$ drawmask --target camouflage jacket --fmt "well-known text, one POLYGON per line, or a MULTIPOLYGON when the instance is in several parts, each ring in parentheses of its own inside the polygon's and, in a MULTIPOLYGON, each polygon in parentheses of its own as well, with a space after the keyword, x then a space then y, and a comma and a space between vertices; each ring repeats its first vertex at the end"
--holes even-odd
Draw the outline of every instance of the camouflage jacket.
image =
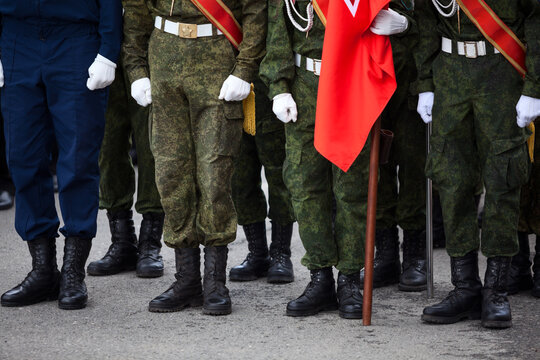
MULTIPOLYGON (((318 16, 314 13, 314 24, 307 34, 295 29, 288 17, 284 0, 269 0, 268 9, 268 30, 266 55, 261 64, 260 71, 261 78, 269 88, 269 95, 271 99, 275 96, 282 93, 290 93, 290 87, 295 74, 294 53, 314 59, 321 59, 324 38, 325 28, 318 16)), ((393 8, 407 17, 410 25, 414 23, 411 12, 413 5, 413 0, 392 0, 393 8)), ((298 10, 304 17, 309 0, 296 0, 295 5, 298 10)), ((408 30, 400 35, 408 34, 415 26, 409 26, 408 30)), ((302 25, 306 24, 299 22, 297 17, 294 18, 302 25)), ((403 41, 397 40, 402 45, 403 41)))
MULTIPOLYGON (((415 56, 419 74, 418 75, 417 89, 418 93, 434 90, 432 70, 433 61, 439 53, 441 48, 441 36, 458 41, 473 41, 486 40, 477 28, 462 11, 449 18, 442 17, 433 5, 431 0, 417 1, 416 12, 419 31, 419 43, 415 52, 415 56)), ((528 70, 522 94, 540 99, 540 2, 536 0, 484 0, 501 19, 505 24, 509 26, 519 38, 527 44, 526 65, 528 70)), ((445 4, 450 0, 438 0, 445 4)))
MULTIPOLYGON (((123 60, 131 82, 144 77, 149 77, 147 58, 148 42, 151 33, 154 29, 154 17, 160 16, 171 21, 195 24, 203 24, 210 23, 207 19, 190 0, 123 0, 125 12, 124 17, 124 42, 122 48, 123 60)), ((264 55, 267 24, 266 0, 222 0, 225 5, 229 7, 237 21, 241 24, 243 32, 243 40, 239 47, 235 66, 231 74, 251 83, 257 74, 259 62, 264 55)))

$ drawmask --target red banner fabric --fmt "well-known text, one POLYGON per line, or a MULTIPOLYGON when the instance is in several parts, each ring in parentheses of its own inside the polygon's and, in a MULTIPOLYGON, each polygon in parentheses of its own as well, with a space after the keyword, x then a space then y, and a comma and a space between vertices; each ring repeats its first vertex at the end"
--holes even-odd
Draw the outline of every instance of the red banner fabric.
POLYGON ((319 153, 344 171, 348 170, 361 151, 374 123, 380 115, 396 89, 396 84, 391 46, 388 37, 373 34, 369 29, 371 23, 380 10, 388 6, 389 0, 317 0, 321 9, 327 9, 325 37, 323 48, 321 74, 319 81, 314 144, 319 153))

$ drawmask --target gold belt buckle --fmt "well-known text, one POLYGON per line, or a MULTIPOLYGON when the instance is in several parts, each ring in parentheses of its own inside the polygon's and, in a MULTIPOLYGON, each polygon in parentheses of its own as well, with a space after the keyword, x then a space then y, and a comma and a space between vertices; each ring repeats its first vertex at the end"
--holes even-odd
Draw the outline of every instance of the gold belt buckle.
POLYGON ((197 25, 195 24, 191 24, 179 23, 178 26, 178 36, 182 38, 189 38, 194 39, 192 38, 197 38, 197 25))
POLYGON ((465 57, 469 58, 474 59, 478 57, 478 47, 477 42, 473 41, 465 41, 464 43, 465 57))

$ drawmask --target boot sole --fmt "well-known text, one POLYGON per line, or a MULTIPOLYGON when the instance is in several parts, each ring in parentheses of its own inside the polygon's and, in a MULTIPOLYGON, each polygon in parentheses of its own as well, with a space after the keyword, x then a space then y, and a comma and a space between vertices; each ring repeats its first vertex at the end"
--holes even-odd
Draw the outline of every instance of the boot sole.
POLYGON ((362 313, 354 313, 339 311, 339 315, 341 318, 348 319, 362 319, 362 313))
POLYGON ((302 317, 315 315, 321 312, 326 311, 331 311, 338 310, 338 305, 337 303, 335 304, 329 304, 319 307, 315 309, 305 310, 291 310, 287 309, 286 311, 286 315, 288 316, 295 317, 302 317))
POLYGON ((512 321, 510 320, 508 321, 482 321, 481 324, 483 327, 488 328, 501 329, 508 328, 512 327, 512 321))
POLYGON ((439 324, 451 324, 456 323, 463 320, 478 320, 482 317, 480 313, 473 313, 469 312, 467 313, 463 313, 453 317, 445 317, 433 315, 429 315, 423 314, 420 318, 425 322, 439 324))
POLYGON ((87 302, 82 303, 84 304, 77 304, 63 305, 59 303, 58 306, 60 309, 65 310, 77 310, 85 308, 87 306, 87 302))
MULTIPOLYGON (((396 279, 392 279, 379 282, 373 282, 373 288, 380 288, 397 284, 399 283, 399 277, 396 279)), ((364 283, 365 282, 361 281, 360 285, 363 289, 364 285, 364 283)))
POLYGON ((99 270, 91 270, 87 269, 87 274, 91 276, 105 276, 118 274, 122 272, 133 271, 136 269, 136 265, 132 265, 134 266, 129 266, 121 268, 114 271, 110 271, 104 270, 103 271, 99 270))
POLYGON ((282 284, 294 282, 294 276, 268 276, 267 278, 267 282, 273 284, 282 284))
POLYGON ((58 299, 58 293, 55 294, 50 294, 41 298, 26 302, 18 302, 2 301, 1 300, 0 305, 4 307, 17 307, 33 305, 39 303, 49 301, 54 301, 58 299))
POLYGON ((190 307, 194 308, 202 306, 203 302, 203 298, 201 297, 199 298, 191 299, 190 301, 177 306, 172 308, 154 307, 151 306, 153 305, 149 305, 148 310, 149 312, 163 313, 176 312, 181 311, 186 308, 190 307))
POLYGON ((217 316, 222 315, 227 315, 232 313, 232 308, 213 309, 204 308, 203 306, 202 314, 217 316))
POLYGON ((163 270, 159 270, 161 271, 147 272, 137 272, 136 275, 137 277, 142 278, 155 278, 163 276, 164 272, 163 270))
POLYGON ((427 284, 417 285, 418 286, 404 285, 400 283, 398 285, 398 290, 405 292, 420 292, 426 290, 427 290, 427 284))

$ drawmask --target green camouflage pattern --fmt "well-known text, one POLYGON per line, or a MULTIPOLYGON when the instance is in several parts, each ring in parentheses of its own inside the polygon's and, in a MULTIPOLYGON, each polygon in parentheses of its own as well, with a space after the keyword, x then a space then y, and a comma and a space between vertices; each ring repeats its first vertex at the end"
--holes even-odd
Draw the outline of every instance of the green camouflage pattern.
POLYGON ((268 89, 259 79, 254 82, 256 111, 256 135, 252 136, 243 132, 239 155, 235 160, 235 168, 232 180, 232 192, 239 225, 245 225, 260 222, 264 222, 267 217, 281 225, 291 224, 295 221, 289 192, 286 187, 283 180, 283 164, 285 157, 285 139, 284 124, 276 118, 272 111, 272 104, 267 95, 268 89), (262 189, 261 172, 262 166, 268 185, 268 202, 262 189))
POLYGON ((390 130, 394 133, 389 162, 379 167, 379 176, 377 210, 377 228, 391 228, 398 225, 405 230, 420 230, 425 229, 426 220, 425 215, 425 175, 424 170, 426 154, 426 127, 416 111, 417 97, 410 92, 410 85, 416 80, 417 74, 413 56, 413 50, 417 41, 417 30, 413 17, 414 1, 406 1, 392 0, 391 8, 406 16, 410 22, 407 32, 390 37, 392 46, 397 83, 397 89, 381 116, 381 128, 390 130))
MULTIPOLYGON (((417 86, 418 93, 434 90, 433 75, 433 63, 440 50, 442 36, 458 41, 476 41, 485 39, 477 28, 461 10, 458 22, 458 14, 448 18, 440 16, 430 0, 417 0, 416 4, 420 31, 419 46, 415 54, 419 72, 417 86)), ((522 94, 536 98, 540 98, 540 2, 536 0, 484 0, 498 16, 527 46, 526 66, 528 71, 524 82, 520 87, 522 94)), ((487 51, 492 52, 493 48, 488 42, 487 51)), ((450 0, 445 0, 441 3, 446 4, 450 0)))
POLYGON ((231 179, 233 171, 233 158, 238 152, 242 134, 242 102, 225 102, 218 99, 219 91, 235 62, 233 48, 227 39, 221 36, 194 39, 183 39, 157 30, 153 32, 149 44, 149 62, 153 101, 151 133, 151 146, 156 162, 156 180, 165 213, 164 241, 170 247, 220 246, 233 242, 236 236, 237 220, 231 193, 231 179))
MULTIPOLYGON (((314 59, 321 59, 325 28, 315 13, 314 16, 314 23, 307 36, 303 33, 294 29, 288 18, 283 0, 268 0, 268 34, 266 42, 266 47, 267 53, 262 62, 259 73, 263 82, 269 87, 269 91, 268 95, 270 99, 279 94, 284 93, 291 93, 291 87, 295 76, 296 68, 294 64, 294 53, 314 59)), ((305 0, 297 0, 296 7, 303 14, 309 2, 305 0)))
MULTIPOLYGON (((154 18, 158 16, 171 21, 192 24, 206 24, 210 22, 190 0, 123 0, 125 12, 124 17, 124 42, 122 50, 123 58, 130 77, 131 82, 144 77, 149 77, 147 57, 148 45, 148 40, 154 27, 154 18)), ((241 24, 243 33, 243 40, 239 46, 235 62, 228 73, 251 83, 257 75, 258 65, 264 54, 264 41, 267 29, 267 9, 265 0, 221 0, 229 8, 237 21, 241 24)))
POLYGON ((209 22, 189 0, 175 0, 171 11, 169 0, 125 0, 123 59, 132 82, 143 77, 150 77, 153 103, 150 130, 150 142, 156 165, 156 182, 165 212, 164 241, 168 246, 175 248, 196 247, 200 244, 207 246, 223 246, 235 240, 237 220, 231 193, 231 184, 234 156, 238 154, 242 133, 242 102, 225 102, 218 99, 220 89, 226 78, 231 74, 249 82, 257 75, 258 63, 264 54, 266 31, 266 2, 250 0, 223 0, 224 4, 230 8, 243 28, 243 41, 238 50, 234 49, 224 35, 216 35, 192 39, 185 39, 153 28, 153 17, 161 16, 172 21, 196 24, 204 24, 209 22))
POLYGON ((149 116, 149 108, 144 108, 138 105, 130 95, 130 85, 121 62, 117 66, 115 81, 110 86, 108 105, 105 116, 106 120, 105 133, 99 158, 100 174, 100 196, 99 203, 100 209, 105 209, 113 212, 131 209, 136 186, 135 173, 129 154, 132 136, 136 144, 138 162, 137 195, 135 205, 136 211, 141 214, 163 212, 158 191, 155 184, 154 158, 150 150, 148 122, 149 116))
MULTIPOLYGON (((269 85, 269 98, 281 93, 292 93, 297 105, 298 113, 297 121, 285 124, 286 148, 286 156, 283 173, 286 185, 291 193, 294 212, 298 221, 300 237, 306 252, 301 261, 304 266, 311 270, 333 266, 346 275, 361 270, 364 262, 365 224, 366 215, 369 154, 369 143, 346 174, 319 154, 313 146, 314 137, 315 115, 318 84, 318 76, 294 65, 294 52, 315 59, 321 59, 324 34, 324 27, 316 15, 308 36, 294 29, 290 23, 282 0, 269 0, 269 31, 267 39, 267 54, 261 63, 260 74, 263 81, 269 85), (332 221, 332 208, 333 198, 336 202, 336 216, 334 225, 332 221)), ((304 12, 308 1, 296 1, 296 7, 304 12)))
POLYGON ((518 251, 517 234, 520 188, 527 181, 529 166, 526 144, 528 131, 516 125, 515 105, 519 99, 522 80, 516 70, 503 58, 497 55, 485 56, 472 61, 464 57, 441 53, 434 62, 435 101, 433 111, 433 132, 431 142, 431 150, 426 167, 428 175, 433 179, 440 193, 448 252, 452 256, 462 256, 480 246, 476 216, 476 206, 473 199, 478 182, 482 181, 486 189, 482 225, 481 251, 488 257, 513 255, 518 251))
POLYGON ((540 120, 536 119, 535 124, 536 129, 535 134, 534 157, 534 161, 532 164, 530 177, 528 182, 523 186, 521 191, 520 212, 518 231, 540 235, 540 137, 539 133, 540 129, 540 120))
POLYGON ((512 256, 518 251, 517 230, 519 211, 520 188, 527 181, 530 166, 526 146, 528 130, 517 127, 515 107, 522 92, 532 96, 540 89, 538 80, 540 15, 538 1, 487 1, 493 10, 529 45, 527 60, 530 72, 525 79, 525 85, 518 73, 502 55, 493 53, 493 47, 487 43, 487 55, 472 59, 440 51, 441 35, 457 40, 481 40, 482 36, 466 16, 461 16, 461 32, 458 31, 457 15, 449 19, 440 16, 429 1, 418 2, 416 12, 420 35, 418 48, 415 55, 419 71, 418 92, 434 91, 433 128, 430 153, 426 165, 427 175, 432 178, 440 193, 448 254, 455 257, 464 255, 470 251, 480 248, 485 256, 512 256), (479 183, 483 183, 486 190, 482 226, 482 238, 480 242, 474 195, 479 183))

